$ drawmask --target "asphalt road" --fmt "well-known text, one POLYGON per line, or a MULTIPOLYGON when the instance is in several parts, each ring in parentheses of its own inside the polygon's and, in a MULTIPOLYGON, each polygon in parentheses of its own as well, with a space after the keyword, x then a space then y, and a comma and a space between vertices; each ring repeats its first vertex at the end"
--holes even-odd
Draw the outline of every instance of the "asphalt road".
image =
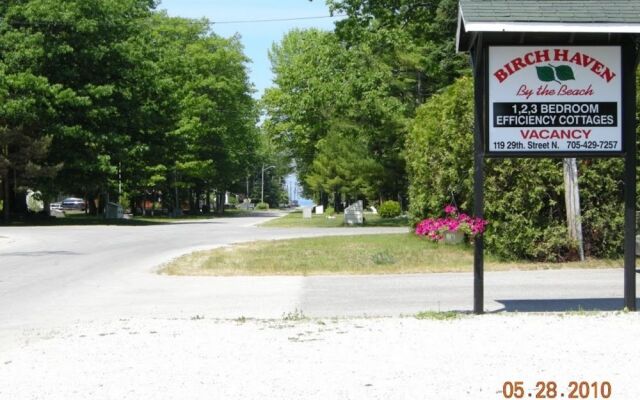
MULTIPOLYGON (((298 310, 311 317, 345 316, 396 316, 426 310, 472 310, 472 273, 454 273, 411 275, 288 277, 174 277, 155 274, 161 264, 179 255, 195 250, 246 241, 329 235, 342 235, 403 231, 397 228, 335 228, 301 229, 256 227, 265 217, 249 217, 208 220, 149 226, 0 227, 0 333, 28 327, 52 326, 83 320, 110 320, 135 317, 168 318, 188 318, 198 316, 213 318, 278 318, 298 310)), ((581 308, 611 310, 622 309, 623 275, 621 268, 604 270, 570 270, 485 273, 485 302, 487 311, 551 311, 581 308)))

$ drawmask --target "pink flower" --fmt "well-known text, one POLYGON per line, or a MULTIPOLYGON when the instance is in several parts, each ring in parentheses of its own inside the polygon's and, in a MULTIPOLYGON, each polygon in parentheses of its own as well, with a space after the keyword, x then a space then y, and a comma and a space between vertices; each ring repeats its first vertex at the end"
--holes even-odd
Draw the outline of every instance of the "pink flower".
POLYGON ((442 240, 446 231, 461 231, 474 236, 481 234, 485 231, 489 222, 481 218, 472 217, 464 213, 457 214, 458 212, 457 208, 452 205, 447 205, 444 209, 447 215, 447 218, 428 218, 423 220, 417 224, 415 231, 416 235, 424 236, 431 240, 436 241, 442 240))

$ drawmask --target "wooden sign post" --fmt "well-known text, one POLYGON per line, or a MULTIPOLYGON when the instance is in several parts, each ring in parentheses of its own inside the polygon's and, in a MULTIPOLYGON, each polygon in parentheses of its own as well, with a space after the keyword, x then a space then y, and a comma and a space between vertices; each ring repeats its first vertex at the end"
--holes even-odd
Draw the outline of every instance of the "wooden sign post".
MULTIPOLYGON (((600 157, 625 157, 624 185, 624 308, 636 310, 635 222, 636 184, 636 103, 635 74, 638 58, 637 35, 640 31, 640 1, 612 1, 627 9, 633 8, 636 21, 630 21, 618 11, 603 17, 601 3, 588 0, 576 11, 572 2, 547 2, 537 10, 541 15, 530 15, 532 1, 506 0, 502 2, 461 0, 457 39, 458 51, 470 51, 474 77, 475 117, 474 146, 474 215, 484 218, 484 157, 544 157, 567 158, 600 157), (606 23, 593 23, 599 19, 606 18, 606 23)), ((474 267, 474 313, 484 312, 484 240, 480 237, 475 240, 474 267)), ((616 10, 616 4, 611 4, 612 10, 616 10)))

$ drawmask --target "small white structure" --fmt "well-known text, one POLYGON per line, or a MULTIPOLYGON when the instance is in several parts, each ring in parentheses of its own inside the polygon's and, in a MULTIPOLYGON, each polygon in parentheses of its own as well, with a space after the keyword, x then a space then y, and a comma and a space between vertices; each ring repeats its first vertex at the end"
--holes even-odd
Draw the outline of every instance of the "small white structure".
POLYGON ((50 211, 50 215, 51 217, 60 218, 65 218, 66 216, 63 210, 57 209, 51 209, 50 211))
POLYGON ((105 212, 105 217, 108 219, 123 219, 124 217, 124 210, 122 206, 120 204, 109 202, 106 207, 105 212))
POLYGON ((254 208, 254 206, 252 203, 250 198, 245 198, 242 204, 237 207, 241 209, 249 210, 254 208))
POLYGON ((318 215, 323 215, 324 213, 324 207, 321 205, 315 207, 315 213, 318 215))
POLYGON ((313 207, 304 207, 303 210, 303 219, 311 219, 312 217, 312 213, 313 207))
POLYGON ((378 214, 378 213, 377 209, 373 206, 371 206, 369 207, 373 214, 378 214))
POLYGON ((360 200, 348 207, 344 211, 344 222, 348 225, 361 225, 364 223, 363 208, 363 202, 360 200))
POLYGON ((41 212, 44 208, 44 203, 41 198, 41 192, 34 192, 33 190, 29 189, 26 196, 26 202, 28 210, 34 212, 41 212))

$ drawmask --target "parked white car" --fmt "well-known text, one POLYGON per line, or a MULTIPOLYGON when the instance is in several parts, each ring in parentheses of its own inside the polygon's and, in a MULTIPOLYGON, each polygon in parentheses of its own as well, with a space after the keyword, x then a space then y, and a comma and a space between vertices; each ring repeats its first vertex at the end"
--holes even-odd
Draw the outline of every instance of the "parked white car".
POLYGON ((78 198, 67 198, 62 201, 61 205, 63 210, 67 211, 70 210, 85 211, 86 207, 86 203, 85 203, 84 199, 78 198))

